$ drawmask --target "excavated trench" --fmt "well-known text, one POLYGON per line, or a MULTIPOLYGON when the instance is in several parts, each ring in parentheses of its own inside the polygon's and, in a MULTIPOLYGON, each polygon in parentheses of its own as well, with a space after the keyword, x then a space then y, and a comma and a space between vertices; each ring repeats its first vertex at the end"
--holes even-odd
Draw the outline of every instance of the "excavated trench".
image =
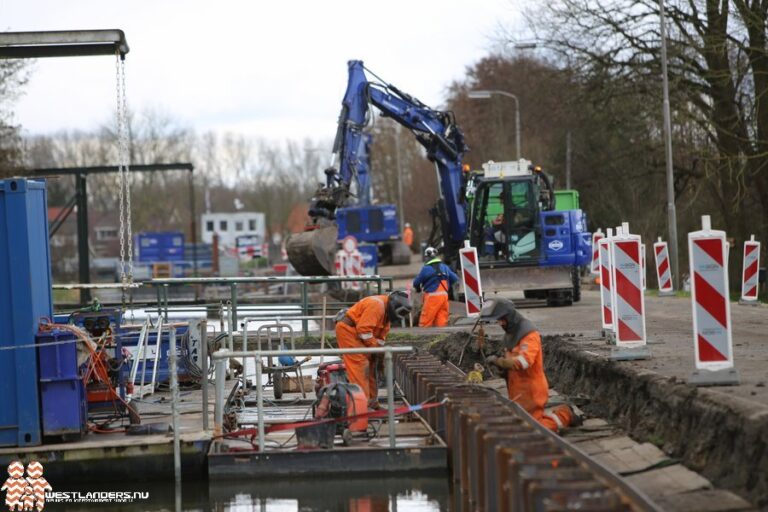
MULTIPOLYGON (((768 415, 756 413, 749 403, 735 397, 726 397, 710 390, 692 387, 684 383, 626 363, 617 363, 583 351, 575 340, 556 336, 544 336, 543 341, 545 367, 550 385, 553 389, 571 396, 582 395, 590 398, 590 402, 582 407, 589 417, 605 419, 638 442, 649 442, 659 447, 669 456, 710 480, 717 487, 730 490, 762 508, 768 506, 768 415)), ((450 361, 466 372, 472 370, 476 362, 482 364, 487 356, 501 352, 501 340, 497 337, 486 337, 480 342, 468 332, 455 332, 445 336, 438 336, 423 344, 413 340, 441 360, 450 361)))
POLYGON ((747 401, 700 388, 624 363, 617 363, 586 353, 574 341, 555 336, 543 338, 545 365, 550 385, 557 390, 567 390, 568 394, 582 393, 591 397, 591 403, 583 409, 589 414, 608 419, 621 427, 636 440, 652 442, 693 470, 703 475, 716 485, 733 491, 761 507, 768 507, 768 414, 756 411, 747 401))

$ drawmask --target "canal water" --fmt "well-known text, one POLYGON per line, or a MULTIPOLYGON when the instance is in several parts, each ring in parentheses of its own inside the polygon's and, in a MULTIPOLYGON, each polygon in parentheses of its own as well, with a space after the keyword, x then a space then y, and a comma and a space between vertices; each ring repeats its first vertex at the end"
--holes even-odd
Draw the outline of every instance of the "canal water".
POLYGON ((286 480, 214 482, 204 481, 183 483, 179 497, 172 482, 155 483, 115 484, 101 483, 97 485, 55 486, 45 505, 45 512, 72 511, 179 512, 434 512, 451 510, 449 480, 444 474, 434 478, 355 478, 333 479, 313 477, 309 475, 286 480))

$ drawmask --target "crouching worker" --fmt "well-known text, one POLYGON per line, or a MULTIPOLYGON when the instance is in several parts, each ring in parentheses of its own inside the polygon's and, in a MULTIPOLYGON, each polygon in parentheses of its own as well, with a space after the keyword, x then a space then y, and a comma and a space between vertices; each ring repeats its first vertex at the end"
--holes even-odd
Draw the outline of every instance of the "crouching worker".
POLYGON ((568 426, 578 424, 581 418, 577 416, 571 406, 564 404, 545 411, 549 389, 543 366, 543 355, 540 335, 535 326, 518 312, 511 301, 504 299, 491 299, 484 304, 481 313, 481 320, 486 322, 497 321, 505 331, 504 342, 504 357, 491 356, 486 360, 506 371, 508 397, 522 407, 545 427, 555 432, 568 426))
POLYGON ((428 261, 413 281, 412 286, 417 292, 424 291, 423 306, 419 321, 419 327, 442 327, 448 325, 449 311, 448 289, 458 281, 458 277, 437 255, 437 250, 432 247, 427 247, 424 256, 428 261))
MULTIPOLYGON (((335 331, 339 348, 352 348, 375 347, 383 346, 390 327, 391 320, 407 318, 411 309, 409 298, 405 292, 397 290, 387 295, 378 295, 366 297, 349 308, 336 324, 335 331)), ((377 400, 378 391, 374 359, 370 354, 344 354, 343 359, 348 380, 362 389, 369 401, 369 407, 378 408, 379 404, 377 400)))

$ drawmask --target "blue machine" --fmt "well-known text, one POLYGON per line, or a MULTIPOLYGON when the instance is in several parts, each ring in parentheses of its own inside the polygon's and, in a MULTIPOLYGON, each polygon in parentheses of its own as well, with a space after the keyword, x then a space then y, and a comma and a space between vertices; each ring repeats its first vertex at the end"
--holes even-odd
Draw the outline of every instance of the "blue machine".
POLYGON ((185 249, 184 236, 182 232, 147 232, 143 233, 139 233, 136 238, 136 246, 137 258, 139 262, 172 262, 183 261, 185 258, 185 249))
POLYGON ((0 181, 0 350, 15 346, 20 348, 0 351, 0 446, 24 446, 41 444, 41 437, 38 386, 37 355, 34 344, 40 318, 52 318, 52 297, 48 235, 46 186, 44 182, 15 178, 0 181))
MULTIPOLYGON (((162 334, 160 342, 160 350, 157 367, 156 381, 161 383, 170 382, 170 365, 169 361, 170 347, 170 335, 167 331, 162 334)), ((154 369, 154 360, 157 344, 157 331, 149 330, 146 351, 146 368, 143 362, 139 362, 137 377, 137 381, 141 380, 141 372, 144 371, 144 383, 151 382, 154 369)), ((189 372, 186 362, 187 348, 183 341, 188 330, 188 326, 177 326, 176 331, 176 338, 177 352, 180 356, 178 362, 177 375, 182 379, 187 376, 189 372)), ((120 333, 121 346, 131 352, 134 358, 138 356, 139 331, 129 331, 120 333)), ((131 366, 126 364, 121 367, 121 380, 127 381, 131 366)))
MULTIPOLYGON (((335 238, 328 237, 323 231, 336 228, 334 222, 345 209, 355 181, 361 205, 366 205, 369 197, 365 195, 370 182, 367 147, 369 135, 365 131, 370 118, 370 106, 375 106, 384 116, 394 120, 412 132, 437 170, 441 197, 431 211, 433 215, 433 230, 428 244, 441 249, 445 261, 456 268, 459 250, 467 239, 486 257, 480 264, 483 287, 488 292, 519 290, 544 298, 551 304, 568 304, 580 298, 578 267, 588 261, 589 250, 584 250, 584 241, 590 239, 583 213, 577 210, 550 215, 555 208, 554 190, 549 176, 523 161, 515 162, 515 173, 511 175, 500 172, 479 175, 465 171, 461 158, 468 149, 452 112, 432 109, 415 98, 376 77, 376 81, 369 81, 362 61, 348 61, 348 82, 342 105, 333 152, 339 167, 326 169, 326 182, 314 195, 309 211, 313 221, 308 231, 288 240, 287 250, 290 261, 299 272, 306 275, 332 271, 335 238), (505 198, 497 223, 490 217, 491 204, 502 192, 505 198), (474 192, 486 193, 480 200, 472 200, 474 192), (520 197, 526 204, 513 204, 520 197), (562 225, 547 225, 561 220, 562 225)), ((346 232, 353 232, 346 214, 346 232)))
POLYGON ((376 246, 365 244, 358 245, 358 249, 362 256, 364 273, 367 275, 374 275, 378 273, 378 254, 376 246))
POLYGON ((54 436, 72 438, 78 438, 87 433, 87 405, 84 386, 77 362, 77 337, 72 333, 63 329, 37 333, 36 340, 38 346, 40 397, 42 416, 42 425, 43 435, 47 437, 54 436))

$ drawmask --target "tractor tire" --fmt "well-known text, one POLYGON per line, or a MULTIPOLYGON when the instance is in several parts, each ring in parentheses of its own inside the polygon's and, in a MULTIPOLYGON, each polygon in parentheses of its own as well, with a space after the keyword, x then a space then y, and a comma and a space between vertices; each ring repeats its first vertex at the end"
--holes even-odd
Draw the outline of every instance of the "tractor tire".
POLYGON ((283 394, 283 371, 277 371, 272 374, 273 380, 273 388, 274 398, 278 400, 282 398, 283 394))
POLYGON ((573 288, 572 297, 572 302, 579 302, 581 299, 581 282, 580 275, 578 267, 574 267, 572 271, 573 288))

